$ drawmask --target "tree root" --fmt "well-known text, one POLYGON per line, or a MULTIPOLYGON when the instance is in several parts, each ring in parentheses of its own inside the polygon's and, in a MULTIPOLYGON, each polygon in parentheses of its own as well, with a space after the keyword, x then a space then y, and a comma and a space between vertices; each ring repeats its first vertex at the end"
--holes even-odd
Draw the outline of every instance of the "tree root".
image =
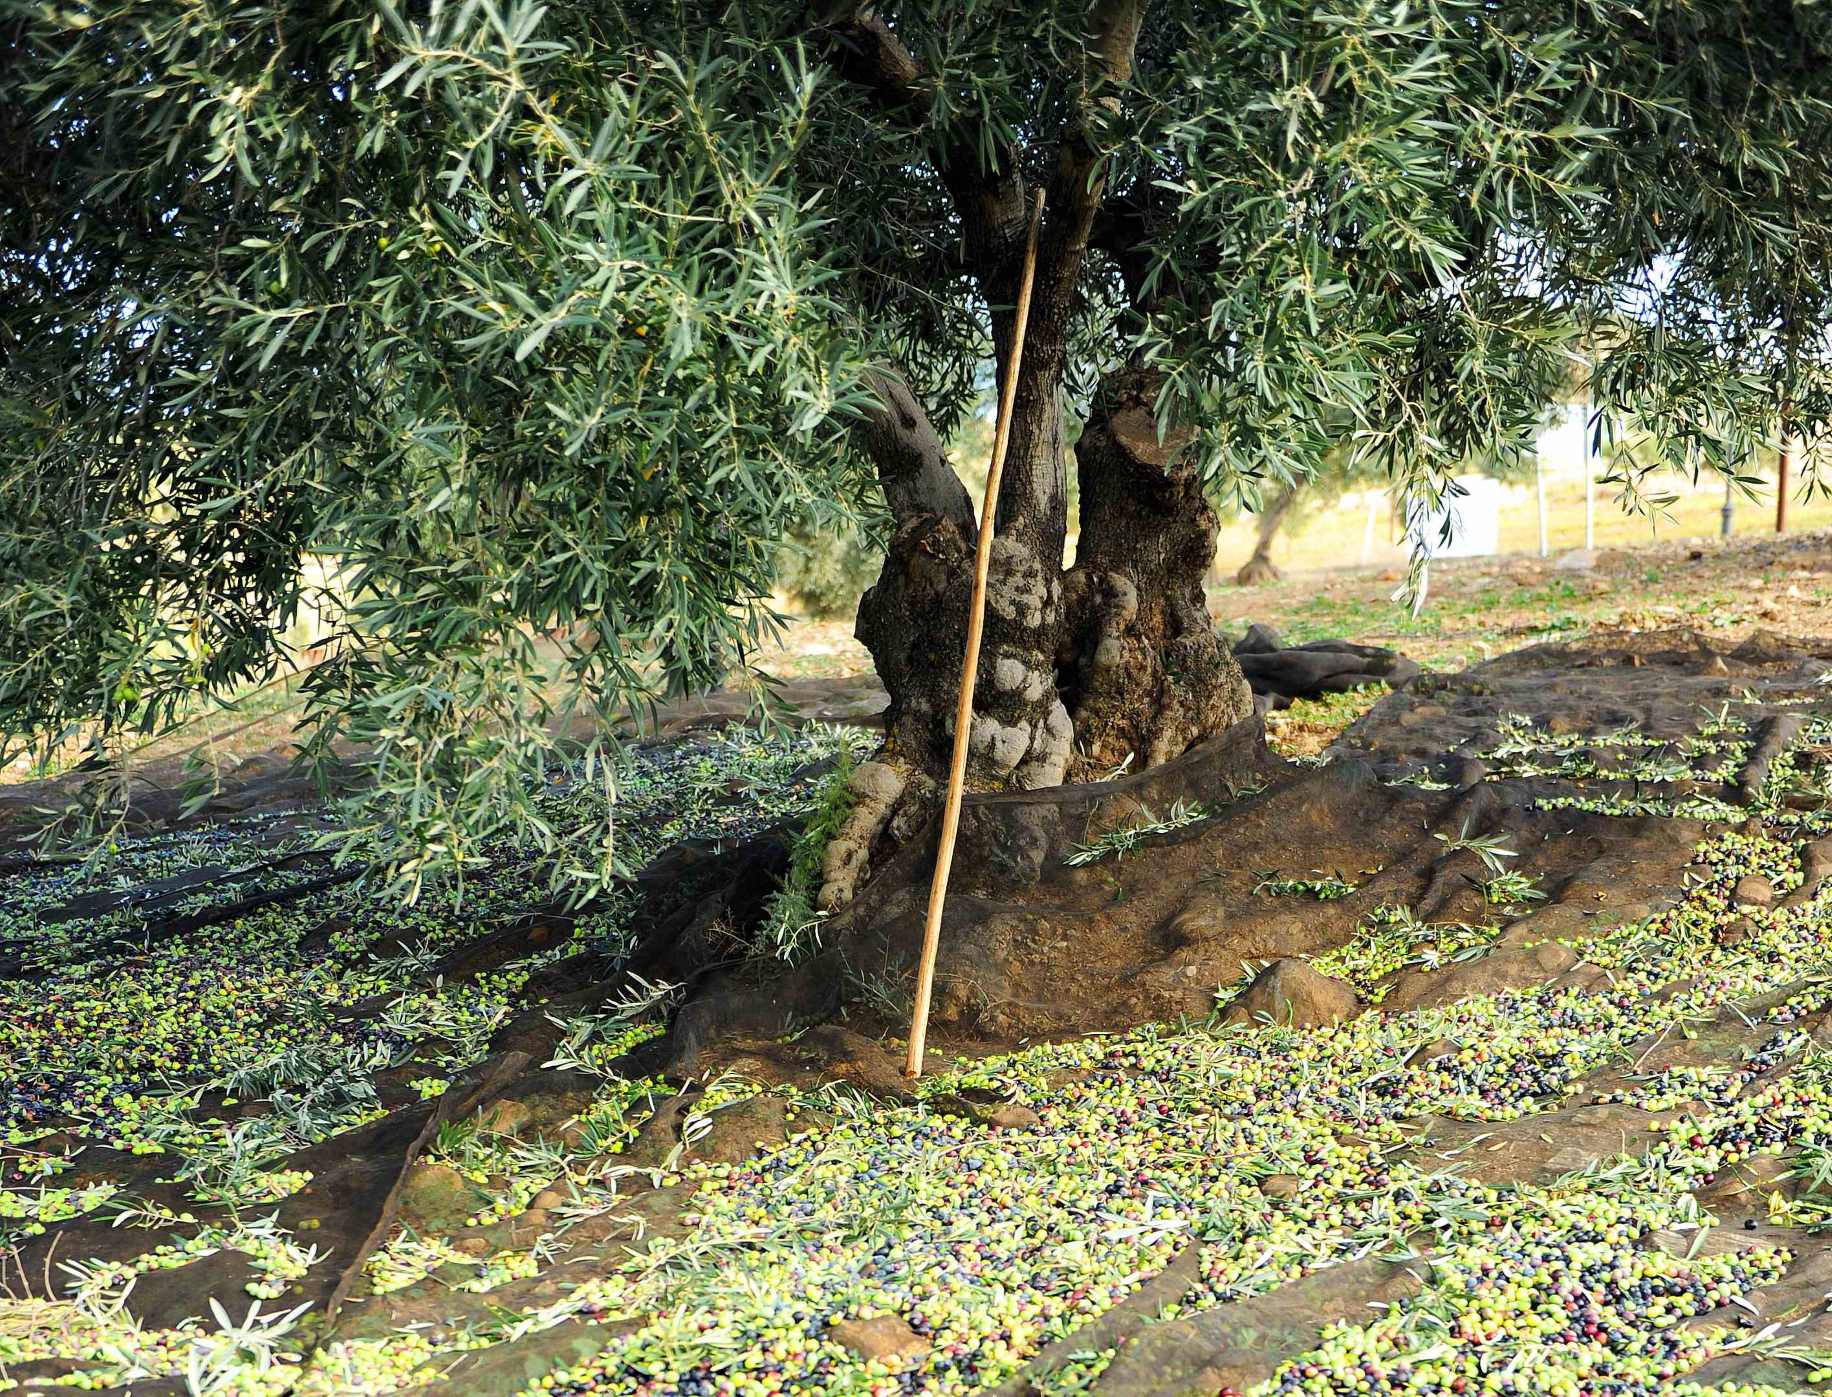
POLYGON ((887 844, 900 847, 920 823, 937 788, 936 783, 912 765, 881 753, 876 759, 860 764, 850 781, 854 799, 851 811, 825 850, 816 907, 823 912, 833 912, 849 903, 870 875, 874 858, 887 844))
POLYGON ((1257 586, 1280 581, 1283 575, 1281 571, 1269 558, 1257 553, 1237 570, 1233 579, 1238 586, 1257 586))

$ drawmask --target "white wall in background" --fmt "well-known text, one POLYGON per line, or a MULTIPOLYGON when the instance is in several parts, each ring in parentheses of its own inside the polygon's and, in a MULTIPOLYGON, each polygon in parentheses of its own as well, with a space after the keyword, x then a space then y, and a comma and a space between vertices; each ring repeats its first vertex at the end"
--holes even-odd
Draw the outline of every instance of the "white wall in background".
POLYGON ((1407 543, 1434 558, 1485 557, 1498 553, 1501 509, 1506 487, 1487 476, 1464 476, 1456 478, 1464 493, 1454 496, 1447 495, 1437 511, 1423 506, 1409 512, 1407 543), (1442 536, 1448 518, 1452 538, 1447 544, 1442 536))
POLYGON ((1559 404, 1554 419, 1540 430, 1536 442, 1540 467, 1549 479, 1582 479, 1586 466, 1586 439, 1588 423, 1588 410, 1583 402, 1559 404))

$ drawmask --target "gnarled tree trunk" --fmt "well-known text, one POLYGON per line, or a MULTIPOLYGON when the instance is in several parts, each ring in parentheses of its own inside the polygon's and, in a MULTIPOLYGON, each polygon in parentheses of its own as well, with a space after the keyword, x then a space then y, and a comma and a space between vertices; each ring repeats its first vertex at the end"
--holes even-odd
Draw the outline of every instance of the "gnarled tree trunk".
MULTIPOLYGON (((1181 457, 1184 438, 1158 441, 1150 377, 1127 371, 1108 383, 1076 449, 1082 524, 1076 564, 1063 568, 1063 437, 1060 409, 1027 425, 1016 414, 1006 469, 1017 490, 1003 495, 989 578, 985 632, 969 742, 968 785, 973 790, 1034 789, 1167 762, 1252 712, 1251 692, 1205 609, 1202 583, 1214 556, 1216 520, 1193 467, 1181 457)), ((926 819, 948 768, 966 630, 976 523, 927 421, 907 394, 893 391, 870 429, 898 465, 886 482, 887 499, 906 501, 880 577, 861 602, 857 630, 890 694, 883 748, 855 775, 855 810, 828 847, 820 902, 830 909, 844 904, 885 853, 901 845, 926 819)))
MULTIPOLYGON (((1083 516, 1078 561, 1064 571, 1067 512, 1064 376, 1086 261, 1106 196, 1105 127, 1118 91, 1130 80, 1145 0, 1098 0, 1087 13, 1080 100, 1068 112, 1055 146, 991 558, 983 650, 974 696, 967 776, 972 790, 1034 789, 1167 761, 1251 712, 1251 698, 1236 662, 1214 634, 1203 603, 1202 582, 1213 557, 1215 520, 1177 438, 1158 441, 1151 376, 1131 368, 1114 374, 1099 395, 1077 453, 1083 516)), ((857 630, 891 696, 883 750, 857 772, 854 811, 827 849, 820 900, 827 909, 846 903, 888 845, 899 845, 921 824, 948 769, 971 589, 976 520, 921 408, 906 388, 886 378, 858 439, 876 464, 898 524, 882 574, 861 602, 857 630)), ((986 307, 1001 385, 1011 360, 1015 302, 1030 205, 1022 159, 1001 145, 989 160, 977 142, 943 139, 937 169, 959 222, 961 259, 986 307)), ((843 8, 831 27, 836 65, 876 99, 904 115, 929 108, 923 65, 880 18, 863 9, 843 8)), ((1142 306, 1150 279, 1122 220, 1110 220, 1101 244, 1142 306)))
POLYGON ((1223 644, 1206 609, 1203 583, 1215 553, 1216 515, 1203 495, 1199 474, 1183 455, 1188 433, 1158 439, 1153 381, 1146 373, 1126 372, 1109 378, 1077 448, 1081 530, 1077 559, 1066 580, 1066 622, 1058 649, 1058 682, 1071 714, 1077 753, 1071 772, 1077 779, 1098 780, 1129 764, 1135 769, 1167 762, 1252 712, 1251 694, 1229 648, 1223 644))

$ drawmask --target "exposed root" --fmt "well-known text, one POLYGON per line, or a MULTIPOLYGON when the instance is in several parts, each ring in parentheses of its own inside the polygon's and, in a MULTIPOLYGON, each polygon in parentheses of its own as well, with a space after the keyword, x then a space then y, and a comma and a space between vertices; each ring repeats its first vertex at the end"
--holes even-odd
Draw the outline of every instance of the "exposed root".
POLYGON ((859 765, 850 781, 854 799, 851 810, 825 850, 816 905, 823 912, 832 912, 849 903, 871 872, 873 857, 886 841, 899 845, 920 821, 936 785, 910 764, 882 756, 859 765))

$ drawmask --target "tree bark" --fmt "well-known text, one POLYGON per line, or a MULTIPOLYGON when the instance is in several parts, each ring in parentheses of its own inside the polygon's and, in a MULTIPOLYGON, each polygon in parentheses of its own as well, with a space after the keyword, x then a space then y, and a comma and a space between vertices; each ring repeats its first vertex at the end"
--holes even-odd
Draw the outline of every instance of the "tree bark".
POLYGON ((1298 487, 1292 483, 1287 483, 1270 505, 1259 515, 1256 544, 1248 560, 1236 573, 1234 579, 1237 585, 1248 586, 1279 580, 1282 574, 1271 559, 1272 543, 1294 504, 1298 487))
POLYGON ((1253 712, 1251 694, 1231 652, 1217 634, 1206 607, 1203 584, 1214 557, 1217 521, 1195 469, 1182 455, 1189 433, 1177 432, 1160 442, 1156 423, 1154 382, 1147 373, 1125 372, 1108 380, 1077 448, 1081 514, 1079 554, 1066 582, 1067 617, 1058 661, 1078 751, 1070 773, 1075 779, 1097 780, 1130 763, 1133 770, 1166 762, 1253 712))
MULTIPOLYGON (((971 790, 1034 789, 1167 761, 1253 711, 1247 684, 1205 611, 1203 582, 1214 555, 1215 518, 1182 451, 1188 438, 1157 439, 1153 378, 1134 369, 1116 373, 1100 394, 1077 453, 1083 525, 1078 561, 1064 573, 1067 488, 1063 384, 1085 264, 1106 197, 1108 125, 1130 76, 1148 0, 1091 0, 1080 58, 1080 89, 1056 141, 1020 381, 1016 385, 989 577, 982 662, 975 688, 967 776, 971 790)), ((919 828, 949 764, 968 614, 976 523, 918 402, 889 376, 877 385, 882 405, 858 431, 876 465, 897 524, 879 580, 862 598, 856 629, 890 695, 884 745, 856 774, 853 811, 827 848, 819 903, 830 910, 849 900, 876 860, 919 828)), ((955 123, 928 131, 929 153, 959 221, 961 255, 989 312, 995 364, 1006 374, 1028 207, 1022 152, 955 123)), ((921 122, 928 108, 926 69, 885 22, 860 5, 840 0, 816 8, 837 71, 885 111, 921 122)), ((1136 258, 1118 257, 1122 273, 1139 271, 1136 258)))
MULTIPOLYGON (((976 525, 970 507, 964 519, 952 511, 914 508, 900 513, 879 580, 862 597, 856 630, 889 694, 883 748, 856 774, 854 810, 827 846, 819 904, 830 909, 848 902, 884 850, 900 846, 925 819, 950 760, 971 590, 976 525)), ((1067 503, 1062 421, 1047 353, 1040 369, 1032 369, 1030 344, 1014 410, 998 526, 990 560, 981 664, 977 678, 967 771, 969 790, 1035 789, 1062 783, 1070 766, 1072 731, 1055 670, 1062 620, 1062 555, 1067 503)), ((931 488, 918 493, 930 498, 947 493, 931 488)))
MULTIPOLYGON (((1166 762, 1253 712, 1250 690, 1207 613, 1202 584, 1214 557, 1216 518, 1194 469, 1181 455, 1187 433, 1158 441, 1150 376, 1126 371, 1108 383, 1076 449, 1083 524, 1075 567, 1063 569, 1063 436, 1061 412, 1015 417, 1005 470, 1028 485, 1004 501, 992 555, 982 664, 976 686, 968 768, 969 790, 1036 789, 1166 762)), ((904 844, 927 817, 947 769, 966 628, 974 542, 973 524, 951 510, 913 509, 900 520, 879 579, 862 600, 856 629, 890 695, 883 748, 856 773, 853 812, 827 847, 820 904, 829 910, 847 902, 885 854, 904 844)), ((905 432, 920 438, 926 420, 905 432)), ((933 487, 922 498, 946 497, 933 487)))

